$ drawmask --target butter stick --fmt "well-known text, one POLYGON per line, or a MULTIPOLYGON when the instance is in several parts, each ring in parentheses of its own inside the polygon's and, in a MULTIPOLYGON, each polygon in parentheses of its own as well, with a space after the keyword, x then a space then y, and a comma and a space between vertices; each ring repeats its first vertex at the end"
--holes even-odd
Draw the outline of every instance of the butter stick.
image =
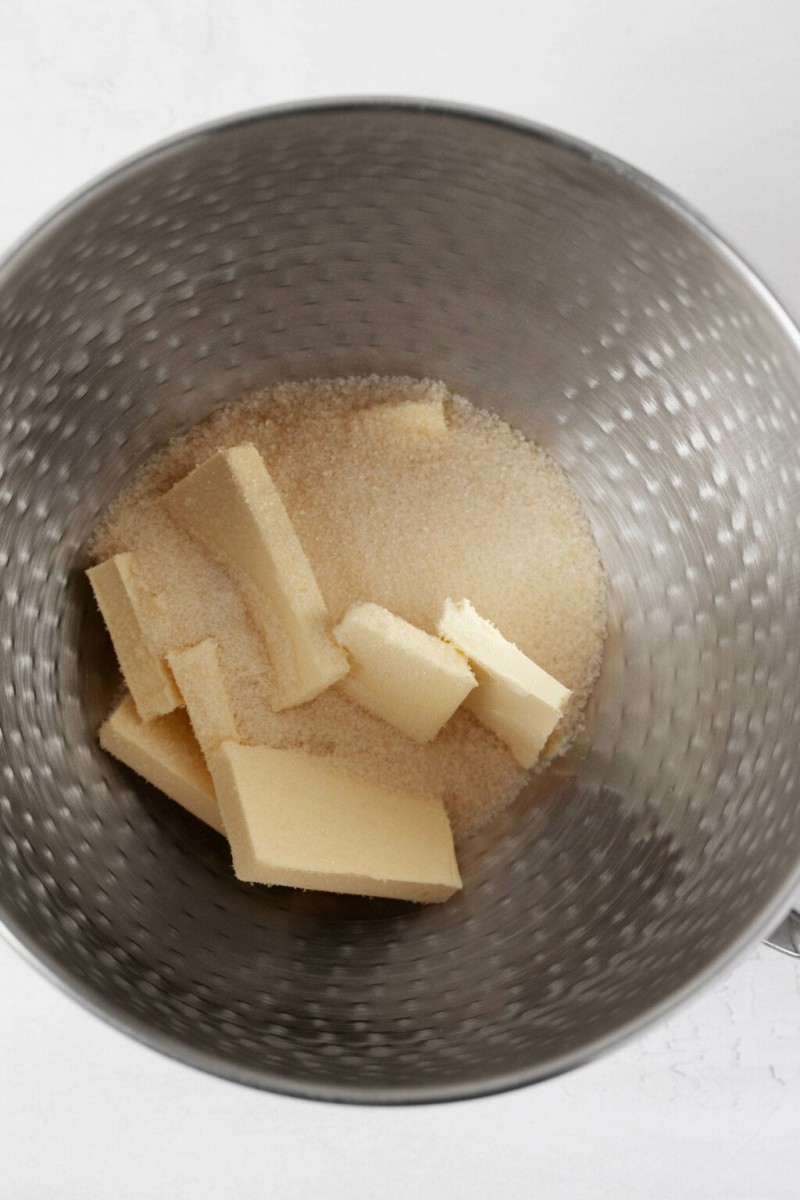
POLYGON ((309 562, 298 539, 282 501, 256 448, 249 443, 214 454, 168 492, 163 500, 169 514, 227 566, 234 578, 239 580, 253 617, 265 640, 276 672, 279 692, 273 705, 277 711, 307 702, 344 676, 348 669, 347 658, 331 637, 328 613, 309 562))
POLYGON ((422 401, 408 401, 397 404, 380 404, 364 411, 363 416, 368 423, 383 427, 387 430, 399 435, 410 435, 439 442, 448 434, 442 399, 432 399, 422 401))
POLYGON ((506 639, 493 624, 479 615, 467 600, 456 603, 448 599, 437 627, 440 635, 464 653, 472 665, 479 686, 465 700, 465 707, 507 744, 518 763, 527 769, 536 762, 547 740, 562 716, 571 692, 529 658, 515 645, 506 639))
POLYGON ((147 628, 156 615, 156 599, 143 588, 136 577, 134 555, 124 552, 88 570, 87 574, 112 641, 123 676, 142 720, 147 721, 170 712, 181 704, 180 694, 165 663, 149 646, 147 628))
POLYGON ((369 896, 381 896, 421 902, 442 902, 462 887, 448 817, 439 798, 400 792, 375 782, 367 782, 333 765, 328 759, 295 751, 225 742, 212 757, 212 772, 237 876, 246 881, 369 896))
POLYGON ((103 724, 99 732, 100 746, 184 808, 219 832, 225 833, 211 775, 193 734, 186 711, 178 710, 147 722, 142 721, 130 696, 126 695, 103 724))
POLYGON ((196 738, 206 758, 225 740, 240 741, 235 717, 220 665, 218 644, 213 640, 207 639, 193 646, 170 652, 167 659, 182 697, 196 738))
POLYGON ((477 684, 465 658, 456 649, 376 604, 360 603, 352 605, 334 631, 334 637, 348 652, 352 668, 340 685, 343 692, 358 704, 420 743, 430 742, 477 684))

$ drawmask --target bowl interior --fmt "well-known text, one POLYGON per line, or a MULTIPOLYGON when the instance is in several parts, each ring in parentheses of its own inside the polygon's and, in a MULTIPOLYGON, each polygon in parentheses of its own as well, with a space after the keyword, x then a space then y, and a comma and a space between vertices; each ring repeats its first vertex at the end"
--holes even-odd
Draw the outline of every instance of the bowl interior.
POLYGON ((54 217, 0 271, 0 560, 3 566, 0 837, 0 910, 11 933, 99 1012, 170 1053, 243 1081, 312 1096, 369 1100, 429 1099, 470 1094, 533 1079, 579 1060, 686 989, 768 918, 800 862, 798 697, 798 336, 763 289, 713 236, 671 202, 616 165, 539 132, 470 114, 379 105, 281 112, 192 135, 118 171, 54 217), (442 907, 423 908, 245 887, 232 878, 224 843, 99 752, 94 736, 116 683, 111 653, 83 580, 89 538, 105 508, 156 447, 243 391, 282 379, 373 372, 432 376, 498 413, 548 448, 567 471, 589 512, 611 581, 611 625, 605 664, 581 743, 466 851, 464 895, 442 907))

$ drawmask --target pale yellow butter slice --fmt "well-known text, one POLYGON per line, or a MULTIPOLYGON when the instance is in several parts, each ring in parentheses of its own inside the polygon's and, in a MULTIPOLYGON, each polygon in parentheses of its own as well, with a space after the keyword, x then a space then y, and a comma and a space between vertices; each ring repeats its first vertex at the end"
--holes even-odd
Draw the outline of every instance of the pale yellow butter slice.
POLYGON ((170 712, 181 704, 180 694, 164 661, 149 648, 147 629, 157 616, 157 599, 143 588, 136 577, 134 555, 124 552, 90 569, 87 573, 99 607, 112 640, 123 676, 142 720, 147 721, 170 712))
POLYGON ((548 738, 561 718, 571 692, 541 668, 501 634, 493 624, 479 615, 467 600, 456 603, 448 599, 437 627, 440 635, 468 656, 479 685, 467 698, 465 705, 481 722, 507 744, 521 766, 528 768, 536 762, 548 738))
POLYGON ((368 422, 375 422, 400 434, 411 434, 435 440, 441 440, 447 435, 447 428, 442 399, 431 399, 422 401, 408 401, 398 404, 382 404, 366 410, 364 416, 368 422))
POLYGON ((254 619, 264 637, 275 669, 279 691, 274 707, 278 710, 308 702, 347 673, 347 658, 331 637, 328 613, 314 575, 280 497, 257 449, 249 443, 214 454, 164 496, 165 507, 173 518, 216 555, 220 557, 243 586, 254 619))
POLYGON ((225 741, 212 758, 212 771, 237 876, 246 881, 362 895, 390 897, 421 902, 445 901, 461 887, 449 821, 439 798, 400 792, 350 775, 322 757, 262 746, 248 747, 225 741))
POLYGON ((336 639, 349 653, 351 670, 339 685, 347 696, 366 709, 420 743, 431 741, 476 685, 476 680, 463 655, 454 648, 374 603, 360 603, 352 606, 333 632, 336 639))
POLYGON ((222 834, 224 829, 212 779, 201 751, 193 735, 186 711, 179 710, 147 722, 141 720, 131 697, 127 695, 102 725, 99 734, 100 746, 194 815, 222 834))
POLYGON ((170 652, 167 659, 181 694, 196 738, 206 759, 225 740, 239 741, 239 733, 219 660, 219 645, 211 638, 187 648, 170 652))

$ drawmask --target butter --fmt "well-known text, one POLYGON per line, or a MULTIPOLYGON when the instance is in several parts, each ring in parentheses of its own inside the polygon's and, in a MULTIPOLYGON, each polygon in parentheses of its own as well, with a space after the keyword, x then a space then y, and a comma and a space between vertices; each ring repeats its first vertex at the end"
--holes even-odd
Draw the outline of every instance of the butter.
POLYGON ((225 741, 212 758, 212 773, 233 855, 234 870, 239 878, 251 882, 426 902, 444 902, 461 887, 449 821, 439 798, 403 793, 350 775, 322 757, 262 746, 248 747, 225 741))
POLYGON ((254 621, 264 636, 276 673, 279 692, 274 705, 277 711, 309 701, 344 676, 348 669, 346 656, 330 637, 328 613, 311 567, 297 537, 286 510, 258 451, 248 443, 214 454, 168 492, 164 498, 168 514, 226 564, 244 593, 254 621))
POLYGON ((220 664, 217 643, 210 638, 191 647, 172 652, 166 657, 183 699, 195 736, 206 759, 225 740, 240 741, 239 733, 220 664))
POLYGON ((437 627, 440 635, 468 656, 479 685, 467 698, 465 705, 481 722, 507 744, 518 763, 525 768, 531 767, 537 760, 547 740, 562 716, 571 692, 541 668, 501 634, 492 623, 479 616, 467 600, 456 603, 448 599, 437 627))
POLYGON ((184 711, 178 710, 145 723, 141 720, 131 697, 127 695, 102 725, 99 734, 100 746, 190 812, 219 832, 225 833, 211 777, 199 747, 193 736, 188 716, 184 711))
POLYGON ((475 686, 476 681, 464 657, 453 647, 372 602, 352 605, 332 634, 349 653, 351 670, 339 687, 350 699, 420 743, 430 742, 475 686))
POLYGON ((180 695, 167 667, 161 658, 152 652, 148 643, 147 627, 157 615, 157 599, 140 585, 136 577, 134 556, 124 552, 88 570, 87 574, 113 643, 123 676, 142 720, 147 721, 170 712, 181 705, 180 695))
POLYGON ((421 401, 407 401, 400 404, 382 404, 366 410, 363 414, 368 421, 378 423, 400 434, 410 434, 436 440, 442 440, 447 435, 447 428, 442 399, 421 401))

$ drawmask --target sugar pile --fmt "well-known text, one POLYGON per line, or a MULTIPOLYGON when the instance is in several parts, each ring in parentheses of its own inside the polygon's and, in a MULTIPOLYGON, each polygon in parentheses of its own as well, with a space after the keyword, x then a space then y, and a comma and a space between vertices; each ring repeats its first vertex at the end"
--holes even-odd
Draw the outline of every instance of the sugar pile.
POLYGON ((376 377, 282 385, 223 409, 154 458, 115 505, 94 543, 97 560, 126 550, 135 553, 144 585, 163 596, 152 648, 161 653, 211 637, 220 643, 222 668, 245 741, 328 754, 355 773, 443 796, 458 840, 462 841, 513 800, 527 778, 503 745, 461 710, 430 745, 420 746, 348 701, 335 687, 304 706, 275 714, 269 707, 274 681, 264 645, 226 572, 167 518, 158 501, 165 491, 216 450, 249 441, 257 446, 280 492, 335 624, 354 601, 373 601, 433 633, 445 599, 469 598, 478 611, 574 693, 549 754, 562 753, 574 738, 600 666, 606 623, 606 585, 598 551, 583 511, 563 472, 545 453, 501 421, 429 381, 376 377), (449 430, 443 439, 422 436, 364 416, 370 406, 433 398, 444 402, 449 430))

